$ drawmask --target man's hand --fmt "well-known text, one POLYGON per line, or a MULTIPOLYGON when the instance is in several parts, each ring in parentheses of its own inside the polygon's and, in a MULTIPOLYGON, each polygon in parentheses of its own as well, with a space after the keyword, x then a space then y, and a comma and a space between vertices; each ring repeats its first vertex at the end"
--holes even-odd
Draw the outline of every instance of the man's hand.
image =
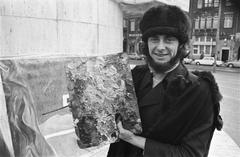
POLYGON ((131 131, 124 129, 121 121, 119 121, 117 125, 118 128, 120 133, 119 136, 119 138, 127 142, 132 144, 133 145, 138 147, 142 149, 144 149, 146 140, 146 138, 139 136, 136 135, 131 132, 131 131))
POLYGON ((123 128, 122 122, 120 120, 117 125, 118 128, 120 133, 119 136, 119 138, 127 142, 133 139, 135 135, 130 131, 123 128))

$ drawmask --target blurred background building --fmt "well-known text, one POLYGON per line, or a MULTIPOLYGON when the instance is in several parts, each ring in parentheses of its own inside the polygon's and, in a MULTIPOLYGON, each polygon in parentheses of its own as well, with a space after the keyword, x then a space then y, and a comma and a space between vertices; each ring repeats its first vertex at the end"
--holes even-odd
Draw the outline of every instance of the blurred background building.
POLYGON ((200 58, 204 56, 216 56, 217 59, 224 61, 239 60, 240 54, 240 10, 234 2, 230 0, 190 0, 189 10, 189 14, 191 18, 192 22, 192 42, 191 57, 195 59, 196 58, 200 58))

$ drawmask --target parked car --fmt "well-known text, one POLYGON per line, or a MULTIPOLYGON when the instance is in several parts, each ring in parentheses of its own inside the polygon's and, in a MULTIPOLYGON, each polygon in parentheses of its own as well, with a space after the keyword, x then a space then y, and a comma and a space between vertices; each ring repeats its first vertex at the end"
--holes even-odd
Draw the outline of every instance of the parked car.
MULTIPOLYGON (((214 65, 214 59, 215 61, 214 57, 205 57, 202 59, 197 59, 193 62, 195 62, 195 64, 200 65, 214 65)), ((218 66, 222 66, 224 64, 223 61, 216 60, 216 65, 218 66)))
POLYGON ((187 64, 191 64, 193 60, 189 58, 184 58, 183 61, 183 63, 187 64))
POLYGON ((231 68, 236 67, 240 67, 240 60, 238 61, 228 61, 226 64, 226 66, 231 68))

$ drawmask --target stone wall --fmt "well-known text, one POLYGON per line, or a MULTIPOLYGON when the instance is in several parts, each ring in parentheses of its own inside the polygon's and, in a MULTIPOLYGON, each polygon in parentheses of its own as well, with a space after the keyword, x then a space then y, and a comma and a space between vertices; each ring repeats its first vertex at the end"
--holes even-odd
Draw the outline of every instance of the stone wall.
POLYGON ((113 0, 10 0, 0 0, 0 57, 30 55, 43 55, 66 54, 93 55, 108 54, 122 51, 122 16, 122 12, 117 2, 113 0))

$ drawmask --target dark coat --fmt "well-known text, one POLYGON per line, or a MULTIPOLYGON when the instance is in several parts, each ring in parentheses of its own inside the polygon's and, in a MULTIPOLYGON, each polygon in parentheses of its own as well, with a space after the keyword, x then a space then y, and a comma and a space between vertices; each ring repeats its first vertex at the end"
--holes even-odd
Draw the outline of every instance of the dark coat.
POLYGON ((136 93, 138 100, 139 110, 142 122, 143 132, 140 136, 146 137, 146 141, 144 151, 130 144, 121 140, 117 143, 111 144, 108 154, 108 157, 132 157, 136 156, 157 157, 207 157, 210 144, 215 127, 215 117, 219 114, 215 112, 215 104, 219 102, 221 98, 218 88, 213 77, 210 73, 202 73, 194 72, 200 76, 199 77, 187 71, 187 70, 181 63, 177 68, 166 76, 165 79, 152 89, 152 81, 151 74, 147 66, 136 67, 132 72, 136 93))

